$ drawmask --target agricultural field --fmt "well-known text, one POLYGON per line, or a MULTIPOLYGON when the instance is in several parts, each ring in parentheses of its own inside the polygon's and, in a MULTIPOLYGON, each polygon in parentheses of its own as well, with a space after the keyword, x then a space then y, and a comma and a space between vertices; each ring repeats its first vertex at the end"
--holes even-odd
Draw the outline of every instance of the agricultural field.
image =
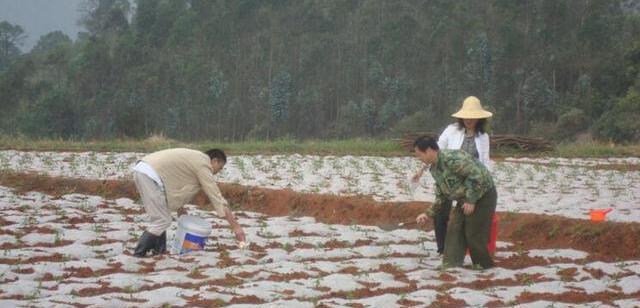
MULTIPOLYGON (((385 230, 374 224, 338 224, 327 222, 325 217, 294 214, 275 216, 240 208, 235 212, 247 233, 250 246, 239 248, 225 222, 199 206, 188 205, 189 214, 205 218, 214 228, 204 251, 142 259, 132 257, 131 252, 143 230, 145 217, 141 206, 129 195, 106 197, 50 187, 25 191, 19 180, 0 185, 0 248, 0 307, 27 306, 91 306, 98 307, 219 306, 252 307, 257 305, 293 307, 505 306, 536 307, 640 307, 640 256, 636 247, 627 247, 629 253, 617 255, 604 253, 586 246, 576 249, 567 244, 554 247, 522 238, 515 240, 499 237, 495 269, 474 270, 467 259, 465 268, 441 269, 432 231, 419 228, 385 230)), ((529 219, 572 219, 572 229, 581 231, 584 236, 602 236, 602 230, 634 230, 639 237, 640 207, 640 158, 612 159, 507 158, 494 163, 493 170, 499 193, 498 210, 507 227, 510 217, 525 216, 529 219), (592 228, 587 212, 594 208, 613 208, 606 221, 592 228)), ((233 156, 219 177, 220 182, 232 185, 297 192, 359 197, 372 196, 382 206, 409 206, 409 201, 427 205, 432 199, 432 180, 425 174, 417 191, 411 191, 407 180, 419 167, 418 161, 409 157, 384 157, 273 155, 269 156, 233 156)), ((78 182, 105 180, 130 181, 132 165, 143 153, 79 153, 0 151, 0 169, 17 174, 36 172, 54 177, 79 178, 78 182)), ((552 236, 563 231, 556 228, 515 231, 544 233, 546 239, 560 241, 552 236)), ((170 240, 175 230, 175 225, 167 232, 170 240)))
MULTIPOLYGON (((616 221, 640 222, 640 158, 584 159, 538 158, 507 158, 493 163, 492 170, 499 194, 497 211, 556 215, 587 220, 589 209, 615 208, 606 218, 616 221)), ((433 179, 425 172, 420 186, 412 192, 408 180, 420 166, 419 162, 411 157, 323 156, 297 155, 252 156, 232 156, 218 177, 221 182, 236 183, 241 185, 279 189, 288 188, 299 192, 326 193, 340 195, 369 195, 380 201, 433 201, 433 179)), ((26 152, 9 150, 0 152, 0 169, 23 172, 28 171, 42 173, 53 176, 95 179, 131 179, 131 166, 145 154, 139 153, 107 153, 85 152, 74 153, 56 152, 26 152)))

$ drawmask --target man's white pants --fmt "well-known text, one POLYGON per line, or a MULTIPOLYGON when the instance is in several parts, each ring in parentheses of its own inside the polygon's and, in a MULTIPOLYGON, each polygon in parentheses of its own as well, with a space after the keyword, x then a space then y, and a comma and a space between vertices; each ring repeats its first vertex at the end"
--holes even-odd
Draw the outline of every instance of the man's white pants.
POLYGON ((173 218, 167 205, 165 193, 163 189, 153 180, 145 174, 135 171, 134 172, 134 182, 139 193, 146 212, 150 218, 150 220, 147 231, 157 236, 161 235, 165 231, 169 228, 173 218))

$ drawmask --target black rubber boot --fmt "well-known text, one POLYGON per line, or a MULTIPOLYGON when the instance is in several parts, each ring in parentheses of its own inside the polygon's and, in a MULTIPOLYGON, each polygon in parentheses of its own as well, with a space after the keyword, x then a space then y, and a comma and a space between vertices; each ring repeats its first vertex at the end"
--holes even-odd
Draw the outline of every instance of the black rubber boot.
POLYGON ((148 252, 151 250, 156 250, 158 245, 159 240, 162 236, 156 236, 149 232, 145 231, 142 235, 134 251, 134 257, 146 257, 148 252))
POLYGON ((154 249, 153 250, 153 254, 155 255, 162 254, 166 253, 166 231, 165 231, 158 237, 156 245, 154 249))

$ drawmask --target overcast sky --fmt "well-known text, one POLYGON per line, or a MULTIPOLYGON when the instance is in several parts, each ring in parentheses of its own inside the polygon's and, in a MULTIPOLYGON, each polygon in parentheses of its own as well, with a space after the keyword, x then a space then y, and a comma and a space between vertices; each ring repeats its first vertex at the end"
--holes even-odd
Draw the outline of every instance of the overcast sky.
POLYGON ((59 30, 68 35, 71 39, 75 40, 78 32, 84 30, 77 24, 80 14, 78 10, 79 6, 84 0, 0 0, 0 21, 5 21, 22 26, 27 36, 21 49, 26 52, 30 50, 37 42, 41 35, 54 31, 59 30))

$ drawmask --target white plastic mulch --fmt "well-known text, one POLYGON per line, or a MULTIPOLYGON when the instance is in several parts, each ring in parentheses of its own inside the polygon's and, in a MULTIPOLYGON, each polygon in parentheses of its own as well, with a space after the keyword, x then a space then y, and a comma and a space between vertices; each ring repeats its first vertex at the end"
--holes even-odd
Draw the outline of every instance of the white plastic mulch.
MULTIPOLYGON (((542 158, 508 158, 503 161, 494 163, 492 169, 498 192, 498 211, 548 214, 588 220, 590 210, 613 208, 606 218, 615 221, 640 222, 640 171, 621 171, 604 168, 613 165, 640 166, 640 158, 582 159, 542 158)), ((252 156, 232 156, 219 176, 219 181, 271 188, 290 188, 297 191, 327 193, 342 195, 371 195, 378 200, 397 201, 433 201, 433 180, 428 173, 423 176, 421 184, 415 192, 410 190, 409 179, 421 165, 413 157, 391 157, 286 155, 252 156)), ((130 179, 133 165, 144 153, 108 153, 86 152, 78 153, 56 152, 27 152, 8 150, 0 152, 0 169, 19 171, 34 171, 56 176, 80 177, 94 179, 130 179)))
MULTIPOLYGON (((530 307, 571 307, 575 306, 630 307, 640 305, 640 260, 623 260, 613 263, 588 261, 588 253, 569 249, 518 251, 509 243, 499 242, 498 264, 514 264, 513 258, 523 261, 522 266, 510 266, 481 271, 465 268, 442 270, 431 233, 415 230, 383 231, 377 227, 353 225, 349 226, 319 223, 308 217, 271 217, 249 212, 237 213, 252 245, 240 250, 225 222, 189 205, 189 213, 205 218, 214 228, 205 250, 181 256, 169 255, 155 258, 137 259, 129 255, 144 225, 144 215, 136 214, 142 207, 128 199, 106 200, 99 197, 73 194, 57 199, 40 193, 16 194, 10 189, 0 186, 0 210, 3 214, 0 226, 0 307, 38 307, 86 305, 98 307, 210 306, 214 305, 249 306, 313 307, 319 305, 342 307, 358 304, 370 307, 427 306, 434 302, 471 306, 491 304, 530 307), (529 258, 544 260, 542 265, 526 265, 529 258), (605 303, 599 294, 607 294, 605 303)), ((176 224, 167 234, 172 238, 176 224)))

